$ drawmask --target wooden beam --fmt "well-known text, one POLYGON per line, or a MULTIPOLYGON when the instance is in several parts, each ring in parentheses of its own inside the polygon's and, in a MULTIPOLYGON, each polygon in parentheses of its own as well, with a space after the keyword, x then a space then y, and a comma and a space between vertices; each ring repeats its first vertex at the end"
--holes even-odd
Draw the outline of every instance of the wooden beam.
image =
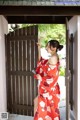
POLYGON ((26 23, 33 24, 44 23, 45 24, 50 23, 54 24, 52 23, 57 24, 65 24, 65 18, 67 17, 69 21, 69 19, 73 16, 7 16, 6 18, 7 18, 9 24, 13 24, 13 23, 17 24, 21 23, 19 24, 26 23))
MULTIPOLYGON (((20 41, 24 40, 22 41, 29 40, 27 41, 31 40, 34 41, 34 38, 36 41, 37 37, 36 35, 28 35, 27 38, 24 34, 24 36, 10 36, 12 37, 8 36, 8 40, 11 41, 20 41)), ((16 28, 16 30, 17 30, 17 29, 16 28)))
POLYGON ((38 16, 38 15, 41 16, 39 15, 44 16, 59 15, 69 15, 67 16, 71 15, 70 16, 76 15, 80 15, 80 6, 0 6, 0 14, 7 16, 16 16, 14 15, 21 16, 27 16, 25 15, 30 16, 35 16, 33 15, 38 16))

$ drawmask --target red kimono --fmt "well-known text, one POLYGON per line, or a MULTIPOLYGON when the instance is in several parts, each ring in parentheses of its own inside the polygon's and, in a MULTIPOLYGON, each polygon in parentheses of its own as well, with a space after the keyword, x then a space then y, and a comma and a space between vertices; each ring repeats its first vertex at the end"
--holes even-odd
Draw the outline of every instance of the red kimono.
MULTIPOLYGON (((34 118, 34 120, 60 120, 59 108, 58 104, 60 100, 60 96, 59 98, 60 93, 60 89, 58 83, 57 83, 59 75, 59 63, 55 64, 57 65, 52 65, 52 68, 49 63, 48 65, 48 60, 45 60, 41 58, 42 59, 38 62, 36 70, 36 74, 40 74, 42 78, 41 82, 40 80, 39 83, 40 81, 38 88, 38 105, 34 118)), ((36 78, 36 75, 33 76, 36 78)))

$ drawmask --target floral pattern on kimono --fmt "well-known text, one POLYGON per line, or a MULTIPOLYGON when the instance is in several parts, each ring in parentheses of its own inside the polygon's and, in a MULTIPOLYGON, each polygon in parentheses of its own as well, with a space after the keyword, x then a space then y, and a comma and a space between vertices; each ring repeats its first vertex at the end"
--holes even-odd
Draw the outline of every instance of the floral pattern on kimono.
POLYGON ((34 76, 35 79, 36 77, 36 74, 38 74, 40 74, 42 78, 38 87, 38 106, 36 110, 35 117, 34 115, 34 120, 60 120, 59 106, 58 106, 60 99, 60 89, 58 84, 59 70, 59 63, 56 64, 51 66, 52 65, 48 64, 48 60, 43 59, 41 58, 40 62, 39 60, 37 64, 36 73, 34 76))

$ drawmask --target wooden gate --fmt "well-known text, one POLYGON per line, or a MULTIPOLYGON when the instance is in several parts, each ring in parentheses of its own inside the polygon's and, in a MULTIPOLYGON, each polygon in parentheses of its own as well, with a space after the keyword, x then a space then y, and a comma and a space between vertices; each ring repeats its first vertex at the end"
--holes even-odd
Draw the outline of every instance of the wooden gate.
POLYGON ((8 112, 18 114, 27 115, 32 116, 33 114, 33 100, 34 98, 37 94, 37 82, 34 78, 32 71, 36 66, 37 60, 38 51, 37 48, 36 43, 38 40, 38 26, 31 26, 29 27, 23 28, 15 30, 14 32, 10 32, 6 37, 6 54, 7 76, 7 105, 8 112))

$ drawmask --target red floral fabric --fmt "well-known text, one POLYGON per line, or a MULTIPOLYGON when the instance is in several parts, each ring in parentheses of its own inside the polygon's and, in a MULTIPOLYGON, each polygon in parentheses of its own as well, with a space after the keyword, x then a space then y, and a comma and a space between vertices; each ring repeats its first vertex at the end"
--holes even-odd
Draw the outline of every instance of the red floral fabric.
MULTIPOLYGON (((48 64, 48 60, 45 60, 41 58, 42 59, 38 62, 36 70, 36 74, 40 74, 42 78, 38 87, 38 105, 34 118, 34 120, 60 120, 60 116, 59 111, 58 104, 60 100, 59 96, 60 94, 60 89, 58 83, 57 83, 59 75, 59 64, 58 62, 55 66, 54 64, 51 68, 50 64, 48 64)), ((36 75, 33 76, 36 78, 36 75)))

